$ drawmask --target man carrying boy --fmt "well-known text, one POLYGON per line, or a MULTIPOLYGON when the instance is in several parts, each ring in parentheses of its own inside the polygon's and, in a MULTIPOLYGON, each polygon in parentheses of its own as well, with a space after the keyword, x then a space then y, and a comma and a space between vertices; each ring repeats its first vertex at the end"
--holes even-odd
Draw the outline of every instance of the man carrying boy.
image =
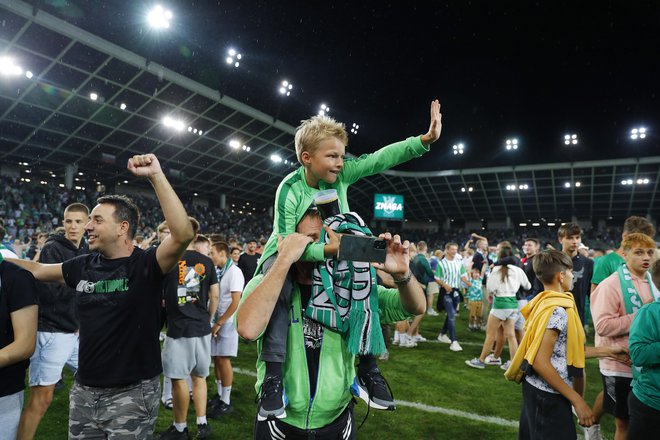
MULTIPOLYGON (((297 157, 302 166, 284 178, 276 191, 273 231, 266 245, 256 273, 261 273, 265 262, 277 252, 278 235, 284 237, 295 232, 296 226, 314 200, 314 194, 321 190, 333 189, 337 192, 339 213, 350 212, 347 196, 347 187, 364 177, 376 174, 426 153, 430 145, 439 138, 441 130, 440 103, 436 100, 431 103, 430 114, 430 128, 426 134, 389 145, 373 153, 364 155, 358 158, 343 160, 348 140, 344 125, 326 116, 317 116, 303 122, 296 131, 295 144, 297 157)), ((270 322, 264 336, 261 358, 266 364, 264 393, 261 397, 260 418, 282 417, 284 413, 284 402, 282 387, 282 364, 286 358, 287 346, 288 311, 290 307, 290 286, 284 283, 282 299, 270 317, 270 322)), ((376 364, 375 356, 361 356, 358 381, 366 388, 387 400, 388 404, 379 406, 394 409, 394 404, 376 364)), ((300 260, 319 263, 337 255, 339 240, 325 244, 313 243, 306 248, 300 260)), ((374 402, 370 398, 368 404, 373 406, 374 402)))
MULTIPOLYGON (((283 380, 289 401, 285 418, 257 421, 254 439, 308 438, 323 439, 354 439, 356 430, 354 422, 350 388, 355 376, 354 356, 348 350, 348 343, 340 332, 334 331, 305 316, 304 309, 311 295, 314 263, 299 261, 308 244, 318 241, 324 224, 317 210, 310 210, 303 216, 295 232, 279 242, 277 257, 266 274, 257 274, 246 288, 236 316, 237 327, 240 335, 249 340, 258 339, 257 389, 269 386, 264 380, 267 373, 262 356, 263 336, 285 281, 292 284, 291 306, 287 319, 287 340, 290 348, 284 366, 283 380)), ((400 236, 387 233, 379 237, 387 242, 387 260, 378 267, 393 276, 397 289, 387 289, 378 285, 378 299, 383 323, 400 321, 425 311, 424 292, 409 271, 408 241, 401 243, 400 236)), ((326 232, 331 235, 332 231, 326 227, 326 232)))
POLYGON ((98 437, 151 438, 158 414, 161 365, 159 340, 162 287, 164 275, 174 268, 193 237, 192 228, 184 207, 165 176, 155 155, 134 155, 128 162, 128 168, 133 175, 147 178, 153 187, 171 232, 169 236, 156 248, 142 250, 132 245, 139 220, 139 210, 132 200, 122 194, 100 197, 85 227, 91 254, 77 257, 59 264, 44 264, 22 260, 13 261, 29 270, 39 281, 65 283, 76 290, 80 325, 79 369, 70 394, 69 413, 69 438, 98 437))
MULTIPOLYGON (((56 383, 61 379, 63 367, 69 362, 77 369, 78 335, 79 324, 76 306, 76 290, 64 285, 55 283, 37 283, 37 291, 39 302, 38 335, 35 351, 30 360, 29 377, 30 393, 29 400, 21 417, 18 439, 29 439, 34 437, 40 421, 52 402, 56 383)), ((63 216, 64 235, 56 234, 48 238, 40 253, 38 261, 45 264, 61 263, 77 256, 87 254, 89 250, 84 235, 84 225, 88 222, 89 210, 85 204, 73 203, 65 208, 63 216)))
MULTIPOLYGON (((647 235, 639 233, 631 233, 624 238, 621 244, 624 254, 625 265, 620 265, 617 271, 601 282, 591 295, 591 310, 596 332, 596 346, 615 345, 628 349, 628 336, 633 318, 642 305, 651 302, 660 295, 651 280, 648 271, 655 257, 656 247, 655 241, 647 235)), ((604 411, 615 416, 615 440, 625 439, 627 435, 629 414, 628 397, 631 389, 632 375, 630 364, 608 359, 601 359, 599 363, 600 371, 603 378, 604 399, 603 406, 604 411)))
POLYGON ((577 438, 571 407, 575 409, 579 425, 590 426, 593 422, 593 414, 581 395, 572 387, 572 378, 582 376, 586 357, 616 356, 624 360, 626 349, 619 347, 584 347, 585 335, 572 295, 568 291, 573 282, 572 261, 566 254, 555 250, 540 252, 534 259, 534 271, 546 288, 521 310, 527 321, 527 330, 518 350, 505 375, 509 380, 523 381, 523 406, 520 418, 519 439, 539 439, 550 438, 573 439, 577 438))

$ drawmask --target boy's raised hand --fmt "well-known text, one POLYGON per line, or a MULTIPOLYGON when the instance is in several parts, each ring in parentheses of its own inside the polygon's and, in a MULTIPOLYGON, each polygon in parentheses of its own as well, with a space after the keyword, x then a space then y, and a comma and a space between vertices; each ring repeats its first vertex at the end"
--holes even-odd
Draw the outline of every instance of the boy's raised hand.
POLYGON ((421 136, 421 140, 423 145, 427 146, 433 143, 439 139, 441 133, 442 125, 440 109, 440 104, 438 100, 431 101, 430 116, 430 124, 429 131, 425 134, 421 136))

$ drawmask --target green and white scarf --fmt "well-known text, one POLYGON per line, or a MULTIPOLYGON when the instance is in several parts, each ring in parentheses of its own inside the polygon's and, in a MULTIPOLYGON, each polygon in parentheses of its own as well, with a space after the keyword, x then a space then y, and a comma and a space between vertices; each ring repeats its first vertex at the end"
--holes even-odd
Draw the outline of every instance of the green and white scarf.
MULTIPOLYGON (((644 305, 641 297, 637 291, 632 281, 632 276, 625 263, 620 265, 617 271, 620 282, 625 308, 627 314, 632 314, 636 312, 644 305)), ((660 292, 656 286, 653 283, 650 275, 647 270, 646 277, 649 284, 652 295, 656 301, 660 300, 660 292)))
MULTIPOLYGON (((386 349, 380 326, 376 274, 370 263, 364 262, 340 261, 334 257, 316 265, 313 274, 312 296, 305 312, 306 316, 319 322, 329 328, 341 332, 347 339, 349 352, 358 355, 370 354, 377 355, 384 353, 386 349)), ((372 236, 371 232, 359 215, 352 212, 330 217, 324 221, 334 232, 366 236, 372 236)), ((327 233, 323 233, 320 242, 325 244, 328 240, 327 233)))

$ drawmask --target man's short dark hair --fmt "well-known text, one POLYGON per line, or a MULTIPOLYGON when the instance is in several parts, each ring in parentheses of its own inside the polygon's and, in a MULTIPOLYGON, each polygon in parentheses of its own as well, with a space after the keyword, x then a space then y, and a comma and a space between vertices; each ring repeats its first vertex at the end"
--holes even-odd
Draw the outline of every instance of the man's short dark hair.
POLYGON ((427 243, 424 241, 419 241, 417 244, 418 253, 419 252, 426 252, 426 251, 428 248, 427 243))
POLYGON ((625 220, 623 228, 623 233, 629 234, 632 233, 642 233, 647 235, 651 237, 655 237, 656 231, 652 223, 647 220, 646 218, 638 216, 630 216, 625 220))
POLYGON ((136 233, 140 216, 140 212, 136 204, 128 197, 124 195, 106 195, 108 196, 103 196, 97 199, 97 204, 110 204, 116 209, 113 215, 116 221, 120 223, 126 221, 129 225, 127 238, 132 240, 136 233))
POLYGON ((229 257, 230 253, 228 244, 226 242, 220 241, 221 242, 216 242, 212 243, 211 247, 217 252, 225 252, 226 257, 229 257))
POLYGON ((536 255, 533 260, 533 270, 539 280, 544 284, 551 284, 556 274, 573 268, 573 264, 571 258, 564 253, 553 249, 543 251, 536 255))
POLYGON ((65 214, 69 212, 78 212, 82 213, 86 216, 89 216, 89 208, 85 205, 81 203, 72 203, 65 208, 64 213, 65 214))
POLYGON ((458 243, 454 242, 449 242, 445 244, 445 251, 449 249, 452 246, 456 246, 458 249, 458 243))
POLYGON ((526 238, 524 241, 524 243, 530 241, 534 243, 535 243, 536 246, 540 246, 540 241, 536 238, 526 238))
POLYGON ((579 235, 581 236, 583 232, 579 224, 575 223, 566 223, 560 226, 558 230, 558 237, 560 238, 571 237, 569 236, 579 235))
POLYGON ((206 236, 202 234, 198 234, 194 241, 194 244, 203 243, 211 243, 211 240, 206 236))

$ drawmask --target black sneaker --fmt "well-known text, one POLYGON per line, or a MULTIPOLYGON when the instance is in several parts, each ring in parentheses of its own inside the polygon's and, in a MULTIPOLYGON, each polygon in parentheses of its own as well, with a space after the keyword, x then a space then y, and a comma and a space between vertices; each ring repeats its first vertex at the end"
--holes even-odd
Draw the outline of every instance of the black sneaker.
POLYGON ((362 375, 357 375, 351 388, 351 393, 365 401, 371 408, 382 410, 395 410, 396 406, 388 384, 377 367, 362 375))
POLYGON ((205 439, 209 437, 210 436, 212 432, 212 427, 207 423, 203 423, 205 424, 198 424, 197 426, 197 430, 196 439, 205 439))
POLYGON ((220 396, 216 394, 216 395, 207 401, 207 408, 218 406, 220 403, 222 401, 220 396))
POLYGON ((182 432, 177 431, 175 425, 171 425, 167 430, 159 435, 158 440, 180 440, 178 439, 186 440, 190 439, 189 432, 186 426, 185 430, 182 432))
POLYGON ((233 407, 225 403, 224 401, 220 400, 219 403, 211 405, 212 406, 207 406, 207 417, 213 419, 220 417, 229 413, 233 411, 233 407))
POLYGON ((279 376, 266 375, 261 386, 261 396, 259 400, 258 421, 261 421, 285 418, 286 414, 285 408, 287 404, 287 400, 284 392, 282 380, 279 376))

